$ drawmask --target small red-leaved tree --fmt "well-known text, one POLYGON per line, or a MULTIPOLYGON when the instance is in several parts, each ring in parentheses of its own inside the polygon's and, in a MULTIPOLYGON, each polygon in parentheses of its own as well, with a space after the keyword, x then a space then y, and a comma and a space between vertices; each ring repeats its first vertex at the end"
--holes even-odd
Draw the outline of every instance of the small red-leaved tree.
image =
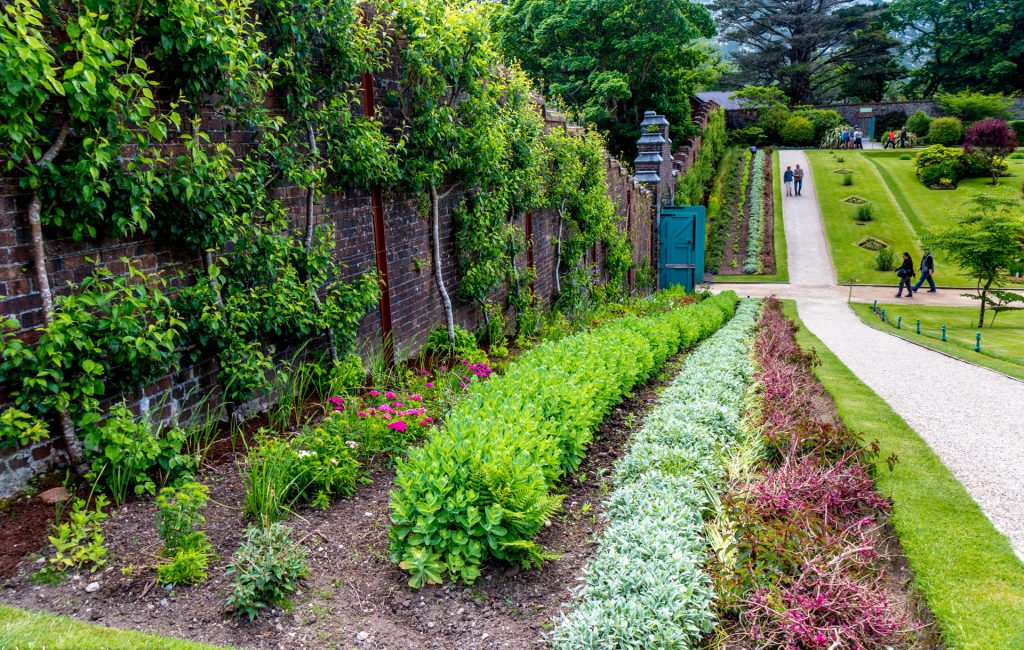
POLYGON ((964 148, 966 152, 976 155, 984 160, 993 178, 993 185, 998 184, 998 179, 1002 162, 1006 156, 1014 151, 1017 145, 1016 133, 1005 120, 990 118, 977 122, 970 127, 966 133, 964 148))

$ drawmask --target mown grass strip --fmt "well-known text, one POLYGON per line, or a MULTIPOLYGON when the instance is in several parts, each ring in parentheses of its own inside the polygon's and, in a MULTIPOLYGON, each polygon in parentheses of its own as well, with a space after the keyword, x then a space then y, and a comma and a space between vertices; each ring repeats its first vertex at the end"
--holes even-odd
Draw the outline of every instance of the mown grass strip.
POLYGON ((14 650, 217 650, 218 647, 169 637, 147 635, 139 632, 120 630, 82 622, 66 617, 28 611, 0 605, 0 648, 14 650))
POLYGON ((589 562, 572 611, 560 619, 551 639, 554 650, 580 650, 612 648, 645 648, 671 650, 691 648, 712 631, 715 621, 713 584, 704 569, 707 553, 702 512, 709 502, 708 488, 723 481, 722 453, 740 433, 746 396, 754 374, 749 349, 760 307, 759 301, 744 301, 731 322, 689 356, 679 374, 665 390, 615 471, 616 489, 606 503, 605 514, 609 522, 594 556, 589 562))
POLYGON ((814 370, 835 400, 841 416, 849 427, 863 432, 866 440, 879 440, 882 459, 894 454, 900 460, 892 472, 882 468, 877 476, 880 491, 894 500, 892 521, 915 576, 915 586, 926 599, 940 627, 943 639, 950 649, 963 650, 1024 649, 1024 564, 1014 553, 1007 539, 995 529, 972 498, 925 442, 880 397, 858 379, 822 342, 802 325, 794 301, 785 301, 785 313, 802 326, 796 338, 804 349, 816 348, 821 364, 814 370))

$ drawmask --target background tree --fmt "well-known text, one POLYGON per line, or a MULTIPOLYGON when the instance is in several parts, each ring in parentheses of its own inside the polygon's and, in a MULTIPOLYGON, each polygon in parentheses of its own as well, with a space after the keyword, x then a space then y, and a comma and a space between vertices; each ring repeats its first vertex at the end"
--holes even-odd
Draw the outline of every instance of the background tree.
POLYGON ((923 96, 930 96, 939 91, 969 90, 1012 93, 1024 90, 1024 4, 1016 0, 897 0, 890 6, 889 19, 894 29, 907 39, 906 52, 913 58, 916 66, 911 74, 912 87, 923 96))
POLYGON ((627 3, 616 0, 512 0, 506 9, 497 12, 495 20, 500 46, 507 54, 520 60, 524 70, 538 80, 546 96, 561 98, 582 121, 610 133, 615 150, 633 154, 644 110, 656 110, 667 117, 676 133, 687 133, 690 125, 689 97, 694 91, 716 79, 723 68, 716 48, 707 41, 717 33, 709 11, 701 4, 688 0, 638 0, 627 3))
POLYGON ((739 65, 739 78, 742 82, 769 85, 775 82, 796 104, 807 104, 823 99, 842 86, 849 74, 864 70, 878 70, 888 68, 893 46, 891 39, 874 39, 872 26, 884 16, 885 8, 881 4, 862 5, 856 0, 717 0, 715 5, 724 40, 739 44, 740 48, 733 56, 739 65))
POLYGON ((986 166, 992 175, 993 185, 997 185, 1000 172, 1004 167, 1003 162, 1006 156, 1013 152, 1017 145, 1016 134, 1005 120, 995 119, 980 120, 967 129, 964 141, 964 152, 975 155, 985 162, 986 166))
POLYGON ((968 124, 988 118, 1006 119, 1010 118, 1010 109, 1016 102, 1012 97, 1008 97, 1000 93, 988 94, 971 91, 962 91, 957 93, 938 93, 936 97, 942 110, 945 115, 956 117, 968 124))
POLYGON ((976 280, 977 288, 975 294, 962 294, 980 302, 978 328, 983 327, 986 307, 991 301, 989 294, 990 290, 1008 276, 1010 270, 1024 261, 1024 219, 1019 214, 1021 203, 997 199, 988 195, 978 194, 973 199, 974 206, 971 213, 952 226, 935 233, 926 235, 923 239, 925 245, 944 252, 950 263, 958 265, 968 276, 976 280))

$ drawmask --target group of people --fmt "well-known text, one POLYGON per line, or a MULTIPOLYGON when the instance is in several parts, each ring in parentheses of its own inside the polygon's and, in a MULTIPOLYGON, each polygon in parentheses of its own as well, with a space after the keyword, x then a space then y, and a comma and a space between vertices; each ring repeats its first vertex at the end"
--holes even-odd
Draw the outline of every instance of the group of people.
POLYGON ((883 133, 882 138, 883 148, 887 149, 892 148, 907 148, 908 132, 904 126, 898 133, 895 129, 891 129, 888 131, 883 133))
POLYGON ((841 133, 841 141, 840 148, 845 149, 863 149, 863 133, 859 128, 847 127, 841 133))
POLYGON ((786 170, 783 175, 783 179, 785 187, 785 195, 788 197, 801 195, 804 176, 804 172, 797 163, 795 171, 791 166, 787 166, 786 170))
POLYGON ((902 265, 896 272, 899 278, 899 286, 896 298, 902 297, 903 289, 906 288, 908 298, 912 298, 914 293, 920 290, 926 280, 930 286, 928 292, 936 293, 936 286, 933 279, 935 266, 933 258, 929 250, 925 250, 919 266, 921 275, 916 284, 912 285, 912 281, 916 274, 913 261, 909 252, 904 252, 902 265))

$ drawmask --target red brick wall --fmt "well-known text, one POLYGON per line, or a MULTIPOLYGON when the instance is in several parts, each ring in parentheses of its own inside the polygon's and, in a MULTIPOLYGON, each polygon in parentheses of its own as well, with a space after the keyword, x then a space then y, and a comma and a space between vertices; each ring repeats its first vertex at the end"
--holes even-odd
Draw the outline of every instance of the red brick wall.
MULTIPOLYGON (((383 192, 394 345, 400 357, 409 357, 419 349, 431 328, 443 323, 443 311, 432 274, 429 223, 421 213, 418 199, 388 189, 383 192), (418 272, 414 260, 424 263, 418 272)), ((134 259, 147 274, 158 271, 170 274, 197 267, 198 257, 145 237, 76 242, 48 231, 46 249, 53 290, 58 294, 70 291, 69 282, 79 282, 101 264, 120 274, 126 270, 121 258, 134 259)), ((34 274, 26 211, 28 200, 14 178, 0 178, 0 312, 20 319, 26 339, 43 320, 34 274)), ((334 226, 337 259, 347 266, 351 277, 377 270, 371 192, 360 190, 326 197, 317 205, 317 223, 334 226)), ((192 365, 183 359, 182 368, 127 399, 139 413, 164 405, 153 417, 161 421, 186 418, 215 386, 216 362, 211 360, 192 365)), ((621 228, 629 227, 637 264, 649 257, 653 198, 648 190, 638 186, 618 162, 608 157, 609 193, 615 202, 621 228)), ((453 299, 456 322, 470 330, 482 320, 478 308, 458 298, 458 271, 450 215, 462 197, 457 191, 444 200, 441 211, 441 251, 446 285, 453 299)), ((33 448, 0 455, 0 497, 18 490, 28 478, 61 459, 49 442, 33 448)), ((535 288, 539 302, 547 303, 553 292, 555 218, 552 212, 532 211, 533 256, 537 273, 535 288)), ((376 349, 383 338, 379 308, 365 317, 360 329, 359 345, 376 349)), ((301 217, 304 191, 296 187, 281 187, 278 194, 291 208, 297 224, 301 217)), ((555 114, 544 116, 549 128, 567 128, 563 119, 555 114)), ((391 86, 387 78, 375 80, 379 90, 391 86)), ((242 145, 246 135, 235 132, 230 139, 242 145)), ((496 301, 505 298, 503 289, 495 294, 496 301)), ((518 261, 526 267, 525 252, 518 261)))

